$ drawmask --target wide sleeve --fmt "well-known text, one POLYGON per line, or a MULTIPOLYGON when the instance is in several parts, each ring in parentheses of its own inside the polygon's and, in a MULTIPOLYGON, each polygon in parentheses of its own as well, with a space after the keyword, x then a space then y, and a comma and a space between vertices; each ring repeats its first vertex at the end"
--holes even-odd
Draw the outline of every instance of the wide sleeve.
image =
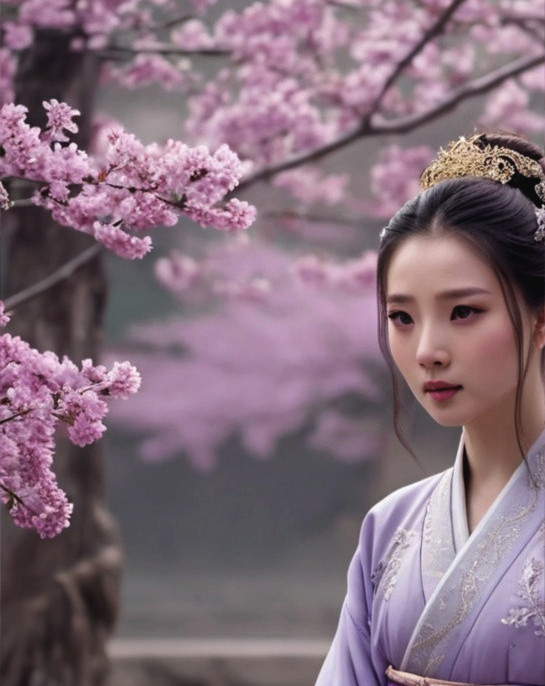
POLYGON ((371 636, 370 628, 371 624, 372 591, 371 576, 372 552, 373 548, 372 537, 373 524, 369 515, 364 521, 359 545, 349 567, 347 581, 347 594, 343 604, 336 633, 317 680, 316 686, 385 686, 387 682, 385 675, 387 665, 378 652, 376 646, 376 638, 371 636))

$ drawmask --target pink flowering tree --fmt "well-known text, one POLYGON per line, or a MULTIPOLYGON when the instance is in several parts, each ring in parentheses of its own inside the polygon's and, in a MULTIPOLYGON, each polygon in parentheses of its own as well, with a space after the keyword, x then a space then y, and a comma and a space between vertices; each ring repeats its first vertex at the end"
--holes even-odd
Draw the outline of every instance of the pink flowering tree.
POLYGON ((175 254, 157 264, 159 279, 187 305, 213 298, 207 317, 138 329, 128 356, 140 365, 153 396, 138 393, 132 416, 128 402, 116 406, 127 423, 133 415, 148 433, 147 454, 156 458, 184 450, 200 467, 212 466, 220 441, 236 430, 249 450, 263 456, 279 437, 313 415, 315 445, 334 446, 345 460, 367 452, 373 437, 336 406, 349 394, 375 398, 376 347, 366 334, 372 329, 372 257, 365 253, 365 238, 343 243, 338 238, 390 213, 415 191, 418 172, 431 156, 430 146, 406 146, 403 136, 437 121, 465 101, 479 98, 481 109, 470 125, 499 126, 531 134, 542 129, 544 16, 541 0, 272 0, 250 4, 240 11, 216 5, 214 21, 206 19, 212 0, 3 0, 0 58, 0 203, 5 212, 0 235, 7 268, 0 292, 12 317, 0 347, 9 367, 2 379, 2 452, 0 496, 19 523, 49 534, 51 501, 67 516, 70 502, 76 504, 69 528, 52 541, 42 541, 31 531, 4 527, 2 590, 2 683, 103 684, 106 671, 104 642, 115 621, 120 564, 117 534, 103 503, 103 480, 98 437, 107 398, 136 390, 136 372, 124 364, 107 369, 98 364, 106 287, 101 256, 106 248, 125 258, 140 258, 150 250, 154 226, 173 226, 181 217, 218 230, 237 231, 253 223, 256 210, 233 192, 259 203, 260 221, 252 231, 254 246, 243 247, 232 260, 224 247, 208 255, 175 254), (118 125, 101 127, 94 116, 97 93, 103 84, 132 89, 155 83, 184 98, 188 111, 173 139, 146 144, 118 125), (178 430, 171 406, 153 412, 162 382, 176 376, 201 385, 216 377, 215 404, 205 397, 186 398, 183 409, 195 430, 178 430), (255 348, 264 342, 280 355, 277 368, 301 379, 291 384, 271 372, 258 379, 255 348), (370 174, 369 182, 354 169, 327 170, 323 162, 335 153, 357 148, 370 174), (241 398, 269 399, 278 391, 283 402, 242 404, 226 412, 233 384, 239 381, 241 398), (180 365, 165 353, 163 340, 179 340, 189 353, 180 365), (215 435, 204 431, 212 411, 223 418, 215 435), (316 354, 296 357, 299 340, 316 354), (153 349, 147 357, 134 347, 139 340, 153 349), (21 455, 28 449, 28 472, 21 473, 21 455), (338 333, 334 340, 319 334, 326 329, 338 333), (236 374, 216 376, 231 365, 236 374), (312 312, 313 320, 301 321, 303 312, 312 312), (56 481, 50 469, 54 449, 56 481), (373 140, 379 156, 368 153, 373 140))

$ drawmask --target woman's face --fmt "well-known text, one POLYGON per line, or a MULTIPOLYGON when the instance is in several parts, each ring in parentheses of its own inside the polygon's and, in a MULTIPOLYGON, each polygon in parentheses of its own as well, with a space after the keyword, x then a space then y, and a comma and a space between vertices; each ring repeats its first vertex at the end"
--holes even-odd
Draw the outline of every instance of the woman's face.
MULTIPOLYGON (((493 271, 462 238, 451 235, 420 235, 405 240, 392 255, 387 275, 386 288, 389 344, 394 361, 416 398, 437 422, 446 426, 470 426, 476 422, 513 422, 517 381, 518 356, 515 335, 499 280, 493 271)), ((525 345, 530 338, 533 324, 527 308, 523 307, 525 345)))

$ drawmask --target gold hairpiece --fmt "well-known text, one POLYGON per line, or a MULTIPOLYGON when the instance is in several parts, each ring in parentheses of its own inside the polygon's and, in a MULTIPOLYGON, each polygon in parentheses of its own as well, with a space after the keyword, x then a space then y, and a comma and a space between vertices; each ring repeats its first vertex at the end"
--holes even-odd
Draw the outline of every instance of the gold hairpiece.
MULTIPOLYGON (((420 184, 423 189, 429 188, 444 180, 466 177, 487 178, 506 185, 516 173, 525 177, 538 180, 535 186, 535 192, 542 203, 542 210, 545 205, 545 172, 538 162, 516 151, 503 147, 488 144, 482 145, 479 134, 468 138, 462 137, 450 143, 446 149, 440 149, 437 159, 426 168, 420 178, 420 184)), ((536 214, 538 221, 538 230, 534 238, 539 241, 545 240, 545 235, 541 224, 543 216, 538 216, 537 211, 541 208, 536 208, 536 214)))

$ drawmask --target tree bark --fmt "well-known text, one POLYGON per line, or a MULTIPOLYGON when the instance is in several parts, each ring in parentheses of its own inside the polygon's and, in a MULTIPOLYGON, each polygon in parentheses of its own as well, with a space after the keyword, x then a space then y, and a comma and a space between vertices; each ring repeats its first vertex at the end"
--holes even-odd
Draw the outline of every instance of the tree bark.
MULTIPOLYGON (((105 508, 103 455, 101 444, 80 448, 60 439, 55 459, 55 469, 60 483, 75 506, 70 527, 53 540, 41 540, 34 531, 17 529, 3 511, 2 541, 0 681, 5 686, 99 686, 105 683, 108 665, 105 647, 117 617, 122 558, 117 527, 105 508)), ((107 287, 100 253, 78 268, 68 279, 15 308, 9 330, 40 350, 52 350, 60 356, 67 355, 77 363, 87 357, 98 360, 107 287)), ((42 31, 21 60, 17 83, 17 102, 28 106, 30 124, 44 125, 42 101, 54 98, 66 101, 81 112, 78 144, 88 148, 92 107, 99 67, 89 55, 72 53, 69 48, 70 36, 59 32, 42 31)), ((45 211, 34 207, 22 207, 10 212, 4 248, 7 258, 4 295, 8 297, 47 276, 88 247, 93 239, 69 228, 56 225, 45 211)))

